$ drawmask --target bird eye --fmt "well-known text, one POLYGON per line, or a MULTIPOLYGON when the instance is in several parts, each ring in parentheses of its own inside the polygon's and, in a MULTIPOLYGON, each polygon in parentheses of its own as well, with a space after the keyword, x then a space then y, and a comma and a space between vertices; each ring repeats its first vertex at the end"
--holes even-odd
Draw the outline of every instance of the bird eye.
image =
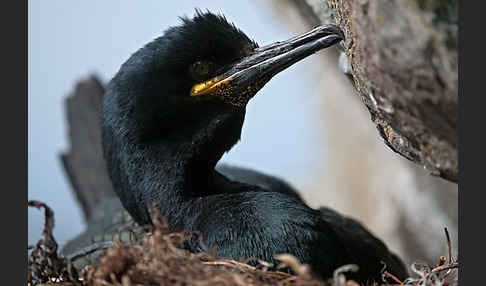
POLYGON ((192 64, 189 71, 191 76, 196 80, 202 80, 207 79, 207 78, 210 74, 212 71, 213 65, 211 62, 205 61, 196 61, 196 62, 192 64))

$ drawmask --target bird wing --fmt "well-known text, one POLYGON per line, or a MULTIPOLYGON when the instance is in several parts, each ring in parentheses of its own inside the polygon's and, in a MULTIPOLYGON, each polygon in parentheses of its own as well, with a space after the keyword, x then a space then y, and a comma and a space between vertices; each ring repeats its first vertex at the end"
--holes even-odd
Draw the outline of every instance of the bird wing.
POLYGON ((296 190, 288 183, 283 180, 270 175, 259 172, 246 168, 237 167, 225 164, 217 164, 216 170, 230 180, 250 185, 254 185, 260 187, 265 191, 276 192, 286 194, 293 197, 298 199, 303 202, 302 198, 300 196, 296 190))

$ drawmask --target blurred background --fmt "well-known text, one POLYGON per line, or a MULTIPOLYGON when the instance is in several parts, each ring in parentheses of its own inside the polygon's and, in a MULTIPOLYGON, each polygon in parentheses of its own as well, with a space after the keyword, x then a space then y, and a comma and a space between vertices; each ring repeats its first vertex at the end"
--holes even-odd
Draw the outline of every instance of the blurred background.
MULTIPOLYGON (((423 170, 394 153, 384 144, 350 82, 338 69, 338 53, 334 50, 325 50, 304 60, 272 79, 249 104, 241 140, 222 160, 227 163, 251 168, 283 178, 296 187, 312 207, 325 205, 358 219, 385 241, 409 263, 413 261, 437 262, 438 256, 447 254, 443 228, 448 227, 453 239, 453 245, 457 250, 457 185, 429 175, 423 170), (341 132, 343 126, 350 126, 353 133, 341 132)), ((311 28, 288 1, 206 1, 203 6, 199 1, 136 1, 28 1, 28 198, 41 200, 49 205, 55 213, 56 224, 54 234, 60 246, 85 229, 81 211, 75 200, 59 158, 60 153, 69 149, 64 101, 77 81, 95 72, 105 83, 115 74, 119 67, 133 52, 162 33, 169 25, 177 25, 181 15, 193 16, 195 7, 222 13, 261 45, 286 39, 311 28)), ((37 209, 29 209, 28 242, 33 245, 41 236, 43 216, 37 209)))

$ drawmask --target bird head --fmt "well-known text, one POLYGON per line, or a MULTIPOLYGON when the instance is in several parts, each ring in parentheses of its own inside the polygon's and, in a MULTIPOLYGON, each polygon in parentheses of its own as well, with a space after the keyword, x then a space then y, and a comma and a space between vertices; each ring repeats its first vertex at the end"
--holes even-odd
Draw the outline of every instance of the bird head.
POLYGON ((108 99, 108 104, 117 106, 116 110, 108 105, 107 109, 118 113, 118 119, 130 120, 135 126, 126 129, 138 131, 136 137, 147 139, 163 138, 174 141, 189 140, 194 142, 194 136, 202 134, 227 133, 217 143, 226 151, 239 139, 246 106, 250 99, 276 74, 304 58, 320 50, 333 45, 344 38, 340 29, 333 25, 320 26, 305 34, 283 41, 260 47, 232 23, 228 22, 224 16, 197 10, 193 18, 182 17, 180 25, 168 28, 161 37, 157 38, 133 54, 122 66, 109 85, 107 95, 115 94, 116 99, 108 99))

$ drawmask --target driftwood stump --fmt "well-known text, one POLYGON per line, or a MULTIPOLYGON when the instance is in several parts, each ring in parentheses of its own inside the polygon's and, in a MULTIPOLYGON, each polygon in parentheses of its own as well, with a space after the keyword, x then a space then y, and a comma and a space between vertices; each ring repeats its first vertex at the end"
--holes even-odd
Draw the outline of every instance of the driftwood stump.
POLYGON ((78 82, 73 93, 67 97, 65 102, 69 131, 70 150, 61 155, 62 162, 78 202, 83 210, 84 217, 87 221, 97 215, 94 213, 95 207, 105 199, 110 198, 115 196, 110 178, 107 171, 102 151, 100 123, 100 115, 104 92, 104 87, 100 80, 95 76, 88 77, 88 79, 78 82))

